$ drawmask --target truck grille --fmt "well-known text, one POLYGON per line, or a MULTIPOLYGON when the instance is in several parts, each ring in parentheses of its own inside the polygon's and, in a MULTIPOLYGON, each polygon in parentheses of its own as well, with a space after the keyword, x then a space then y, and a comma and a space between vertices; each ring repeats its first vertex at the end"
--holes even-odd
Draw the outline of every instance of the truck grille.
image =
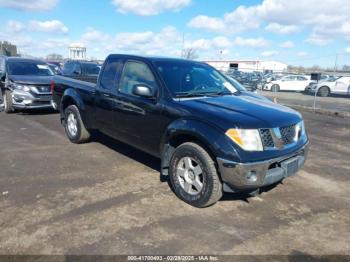
POLYGON ((273 138, 272 137, 271 133, 269 129, 260 129, 260 133, 262 141, 262 143, 264 148, 273 148, 274 146, 273 138))
POLYGON ((285 127, 268 129, 260 129, 260 137, 261 135, 262 144, 265 149, 268 148, 276 148, 274 147, 280 148, 281 146, 285 146, 295 142, 294 137, 295 139, 296 131, 296 125, 290 125, 285 127))
POLYGON ((285 146, 286 145, 287 145, 293 142, 294 142, 295 133, 296 131, 296 126, 294 125, 289 126, 280 128, 281 138, 285 146))

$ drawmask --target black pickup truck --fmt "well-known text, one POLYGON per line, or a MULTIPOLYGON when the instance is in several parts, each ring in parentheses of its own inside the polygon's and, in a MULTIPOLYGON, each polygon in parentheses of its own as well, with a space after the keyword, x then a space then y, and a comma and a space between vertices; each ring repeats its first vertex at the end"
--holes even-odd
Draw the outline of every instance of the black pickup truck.
POLYGON ((97 130, 157 157, 161 158, 161 174, 168 177, 176 195, 186 202, 197 207, 205 207, 217 202, 225 191, 232 193, 246 191, 256 194, 263 187, 277 183, 294 174, 303 166, 308 153, 308 139, 301 115, 292 109, 275 104, 264 98, 249 92, 207 64, 186 60, 166 58, 156 58, 125 55, 110 55, 106 60, 101 70, 97 85, 56 75, 53 95, 54 103, 59 107, 61 120, 65 128, 68 137, 72 143, 82 143, 89 140, 91 131, 97 130))

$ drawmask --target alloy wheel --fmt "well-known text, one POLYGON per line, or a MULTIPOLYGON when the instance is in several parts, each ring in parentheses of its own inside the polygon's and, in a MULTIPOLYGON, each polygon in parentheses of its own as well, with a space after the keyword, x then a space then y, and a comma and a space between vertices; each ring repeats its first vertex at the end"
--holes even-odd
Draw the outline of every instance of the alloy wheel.
POLYGON ((178 163, 176 170, 176 176, 183 190, 187 193, 191 195, 198 195, 201 191, 203 188, 203 173, 202 169, 197 161, 190 157, 183 157, 178 163))

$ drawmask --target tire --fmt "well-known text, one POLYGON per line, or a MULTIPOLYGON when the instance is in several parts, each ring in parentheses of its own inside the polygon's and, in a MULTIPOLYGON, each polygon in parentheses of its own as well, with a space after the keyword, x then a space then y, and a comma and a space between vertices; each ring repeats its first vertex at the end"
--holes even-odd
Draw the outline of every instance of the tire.
POLYGON ((317 92, 319 96, 324 97, 325 97, 329 96, 330 92, 329 88, 326 86, 322 86, 317 92))
POLYGON ((8 114, 11 113, 12 113, 16 110, 14 110, 13 105, 12 95, 10 90, 5 90, 3 93, 4 112, 8 114))
POLYGON ((276 84, 274 84, 273 86, 272 84, 271 91, 274 92, 279 92, 280 90, 280 86, 276 84))
POLYGON ((90 137, 90 133, 86 128, 81 118, 81 116, 78 108, 74 105, 69 105, 65 110, 65 114, 64 125, 66 134, 69 139, 72 143, 79 144, 84 143, 89 141, 90 137))
POLYGON ((222 188, 222 184, 220 180, 213 160, 206 150, 196 143, 188 142, 177 147, 173 154, 170 162, 169 177, 171 185, 176 195, 185 202, 195 207, 206 207, 214 204, 221 198, 223 193, 222 188))

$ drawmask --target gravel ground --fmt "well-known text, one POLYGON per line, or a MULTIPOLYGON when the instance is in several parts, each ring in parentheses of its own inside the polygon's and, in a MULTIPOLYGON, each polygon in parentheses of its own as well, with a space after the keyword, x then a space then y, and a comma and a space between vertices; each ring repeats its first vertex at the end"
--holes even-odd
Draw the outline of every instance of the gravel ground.
POLYGON ((0 115, 0 254, 204 254, 224 254, 228 255, 261 254, 350 255, 350 138, 350 120, 345 118, 325 116, 303 112, 311 141, 310 155, 305 168, 292 178, 254 198, 238 195, 225 194, 222 200, 214 206, 203 209, 196 209, 177 199, 166 182, 161 182, 159 174, 159 160, 105 136, 99 136, 91 143, 79 145, 69 143, 60 124, 58 114, 42 113, 0 115))

